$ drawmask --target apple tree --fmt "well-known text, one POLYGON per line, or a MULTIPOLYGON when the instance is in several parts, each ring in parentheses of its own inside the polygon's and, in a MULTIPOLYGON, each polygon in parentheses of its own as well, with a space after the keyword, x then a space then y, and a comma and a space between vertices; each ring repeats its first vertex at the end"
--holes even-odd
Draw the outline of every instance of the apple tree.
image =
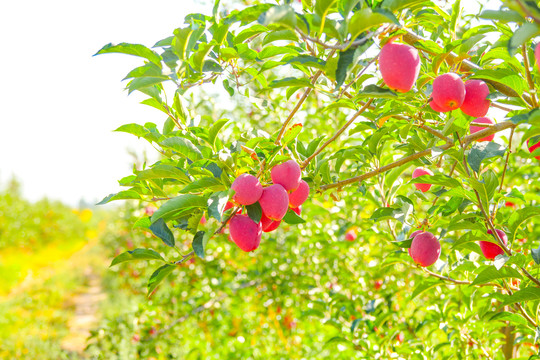
MULTIPOLYGON (((401 355, 416 359, 447 358, 527 358, 537 353, 540 296, 539 197, 536 180, 540 173, 540 115, 536 87, 540 82, 535 37, 540 34, 540 9, 534 1, 504 1, 495 8, 467 3, 414 0, 349 0, 253 1, 224 5, 217 0, 211 14, 189 14, 182 25, 152 47, 126 43, 105 45, 97 54, 120 53, 138 56, 144 61, 126 75, 128 93, 138 91, 147 97, 142 103, 161 111, 161 123, 127 124, 116 129, 148 141, 161 154, 158 162, 144 166, 119 181, 126 189, 106 197, 101 203, 128 198, 139 202, 146 212, 132 222, 133 231, 146 231, 162 242, 153 249, 142 247, 122 253, 113 260, 113 265, 135 260, 152 269, 147 288, 150 296, 163 280, 177 277, 213 278, 215 289, 237 283, 237 289, 266 286, 255 301, 263 308, 276 299, 292 302, 298 318, 333 326, 326 337, 320 327, 302 329, 307 345, 297 352, 315 359, 314 349, 336 347, 353 357, 386 358, 401 355), (243 262, 237 277, 220 258, 243 262)), ((228 293, 230 304, 242 307, 244 297, 235 291, 228 293)), ((182 287, 189 297, 196 286, 192 280, 182 287)))

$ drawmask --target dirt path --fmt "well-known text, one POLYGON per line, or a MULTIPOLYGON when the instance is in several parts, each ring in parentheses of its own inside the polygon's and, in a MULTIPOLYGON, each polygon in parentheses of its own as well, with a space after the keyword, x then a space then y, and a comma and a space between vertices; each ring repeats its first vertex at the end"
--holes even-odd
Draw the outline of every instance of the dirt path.
POLYGON ((102 289, 101 282, 101 278, 95 274, 89 265, 85 270, 85 276, 88 284, 80 294, 76 295, 73 299, 73 304, 75 308, 75 313, 68 323, 69 335, 62 340, 61 348, 65 350, 82 354, 86 346, 86 341, 90 334, 90 330, 96 326, 99 319, 97 315, 100 303, 106 296, 102 289))

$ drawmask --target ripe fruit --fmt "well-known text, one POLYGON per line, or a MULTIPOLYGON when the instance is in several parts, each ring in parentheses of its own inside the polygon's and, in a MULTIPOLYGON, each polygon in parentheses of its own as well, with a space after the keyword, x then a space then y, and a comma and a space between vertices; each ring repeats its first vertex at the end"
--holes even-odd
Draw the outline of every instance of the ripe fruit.
POLYGON ((288 209, 289 198, 287 192, 284 187, 278 184, 275 184, 270 186, 263 189, 263 193, 259 200, 263 213, 269 218, 273 220, 281 220, 285 215, 288 209))
MULTIPOLYGON (((433 176, 433 172, 428 169, 422 167, 418 167, 420 168, 417 168, 413 171, 412 176, 413 179, 424 175, 428 175, 433 176)), ((423 192, 426 192, 431 188, 432 184, 418 183, 414 183, 415 187, 419 190, 423 192)))
POLYGON ((507 207, 515 208, 516 206, 517 205, 512 202, 508 201, 506 201, 505 204, 506 208, 507 207))
POLYGON ((465 114, 475 117, 482 117, 486 115, 491 103, 486 97, 489 95, 489 89, 487 85, 484 81, 480 80, 467 80, 465 83, 465 88, 466 92, 465 97, 463 103, 460 108, 465 114))
POLYGON ((403 343, 404 339, 404 334, 401 332, 397 334, 396 339, 399 343, 403 343))
POLYGON ((279 165, 275 166, 271 169, 271 176, 273 184, 278 184, 282 186, 287 191, 293 191, 297 189, 299 185, 301 178, 301 170, 299 165, 293 160, 289 160, 279 165))
POLYGON ((269 218, 263 213, 261 217, 261 222, 263 232, 270 232, 274 230, 280 225, 281 221, 282 220, 276 221, 275 221, 269 218))
MULTIPOLYGON (((480 241, 479 244, 482 252, 486 259, 491 260, 495 259, 496 256, 504 254, 504 250, 498 245, 494 243, 487 241, 480 241)), ((497 234, 504 244, 505 246, 507 243, 507 237, 505 233, 501 230, 496 229, 497 234)), ((494 237, 493 233, 491 229, 486 232, 494 237)))
POLYGON ((204 215, 203 215, 201 219, 200 220, 200 224, 204 225, 204 223, 205 225, 207 221, 204 215))
POLYGON ((535 50, 535 57, 536 63, 539 69, 540 69, 540 43, 536 45, 535 50))
MULTIPOLYGON (((423 232, 422 230, 417 230, 413 232, 409 237, 409 239, 414 239, 415 236, 423 232)), ((411 249, 409 246, 408 252, 411 257, 412 257, 411 253, 411 249)))
MULTIPOLYGON (((477 123, 490 124, 496 124, 494 123, 496 122, 489 118, 485 117, 481 117, 476 119, 473 121, 477 123)), ((485 129, 487 127, 474 126, 470 126, 470 133, 472 134, 485 129)), ((495 135, 493 134, 486 137, 477 140, 478 142, 487 141, 491 141, 494 139, 495 135)))
POLYGON ((262 186, 256 177, 252 175, 248 174, 240 174, 234 181, 231 187, 235 192, 233 196, 233 200, 242 205, 249 205, 253 204, 258 201, 262 194, 263 190, 262 186))
POLYGON ((443 108, 438 105, 433 100, 429 102, 430 107, 435 111, 438 112, 446 112, 450 111, 443 108))
POLYGON ((414 262, 418 264, 423 267, 429 266, 435 263, 439 259, 441 248, 440 244, 436 237, 432 233, 428 232, 424 232, 416 235, 413 239, 410 250, 411 257, 413 258, 414 262))
POLYGON ((290 193, 289 194, 289 206, 292 208, 296 208, 303 204, 306 200, 308 198, 310 189, 308 184, 304 180, 300 180, 300 182, 297 188, 297 189, 290 193))
POLYGON ((247 215, 234 215, 230 221, 229 225, 230 237, 237 246, 242 250, 246 252, 250 252, 258 248, 261 240, 262 232, 261 223, 256 223, 247 215))
POLYGON ((296 214, 300 216, 301 214, 301 206, 299 206, 295 208, 291 208, 291 210, 295 212, 296 214))
POLYGON ((390 88, 403 93, 407 92, 412 89, 417 79, 420 69, 420 60, 417 49, 406 44, 396 43, 390 41, 383 46, 379 55, 379 66, 381 74, 386 85, 390 88))
MULTIPOLYGON (((528 138, 527 145, 530 153, 533 153, 535 149, 539 148, 540 146, 540 141, 539 141, 535 144, 531 145, 530 143, 532 139, 533 138, 529 139, 528 138)), ((540 155, 534 157, 538 160, 540 160, 540 155)))
POLYGON ((465 85, 459 76, 454 73, 447 73, 438 76, 433 82, 433 90, 432 94, 433 100, 438 106, 446 111, 457 109, 462 105, 465 98, 465 85))
POLYGON ((375 290, 379 290, 382 286, 383 285, 383 281, 381 280, 376 280, 374 284, 374 288, 375 290))
POLYGON ((352 230, 349 230, 345 235, 345 240, 353 242, 352 241, 356 240, 357 236, 356 231, 352 230))

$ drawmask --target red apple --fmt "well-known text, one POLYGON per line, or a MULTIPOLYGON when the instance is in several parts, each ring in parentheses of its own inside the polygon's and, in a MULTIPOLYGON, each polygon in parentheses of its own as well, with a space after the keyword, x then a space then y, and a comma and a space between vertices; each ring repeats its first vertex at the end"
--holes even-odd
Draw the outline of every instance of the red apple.
POLYGON ((382 286, 383 285, 383 281, 381 280, 376 280, 374 284, 374 288, 375 290, 379 290, 382 286))
POLYGON ((413 239, 410 250, 411 257, 413 258, 414 262, 418 264, 423 267, 429 266, 435 263, 439 258, 441 249, 441 245, 437 239, 432 233, 428 232, 424 232, 416 235, 413 239))
POLYGON ((302 180, 301 180, 296 190, 292 191, 289 195, 289 206, 292 208, 296 208, 303 204, 306 200, 308 198, 310 190, 309 186, 306 181, 302 180))
MULTIPOLYGON (((530 144, 532 138, 527 140, 527 145, 530 153, 531 153, 535 152, 533 151, 540 147, 540 141, 532 145, 531 146, 531 142, 530 144)), ((535 155, 535 159, 540 160, 540 155, 536 156, 535 155)), ((538 50, 538 47, 537 48, 538 50)))
POLYGON ((437 112, 445 112, 452 111, 441 107, 435 103, 432 99, 429 103, 429 104, 432 109, 433 110, 437 112))
POLYGON ((269 218, 273 220, 281 220, 285 215, 289 207, 289 198, 287 192, 284 187, 278 184, 275 184, 270 186, 263 189, 263 193, 259 201, 263 213, 269 218))
POLYGON ((489 89, 487 85, 484 81, 480 80, 467 80, 465 83, 465 88, 466 92, 464 101, 460 108, 464 113, 470 116, 477 117, 482 117, 486 115, 489 109, 491 101, 486 98, 489 94, 489 89))
MULTIPOLYGON (((497 255, 504 255, 504 250, 500 246, 494 243, 487 241, 480 241, 479 244, 482 252, 486 259, 490 260, 494 260, 497 255)), ((497 234, 504 244, 505 246, 507 243, 507 237, 505 233, 501 230, 496 229, 497 234)), ((495 238, 491 229, 486 232, 491 235, 495 238)))
POLYGON ((262 194, 263 190, 262 186, 259 181, 255 176, 248 174, 240 174, 234 181, 231 187, 235 192, 233 196, 233 200, 239 204, 244 205, 249 205, 253 204, 258 201, 262 194))
POLYGON ((357 236, 356 231, 352 230, 349 230, 345 235, 345 240, 348 241, 352 242, 352 241, 356 240, 357 236))
POLYGON ((458 109, 462 105, 465 98, 465 86, 461 78, 456 73, 447 73, 438 76, 433 82, 433 90, 432 94, 433 100, 438 106, 446 111, 458 109))
MULTIPOLYGON (((491 124, 491 125, 495 124, 495 121, 489 118, 485 117, 481 117, 476 119, 472 122, 487 124, 491 124)), ((479 131, 486 129, 486 127, 474 126, 470 125, 470 133, 473 134, 479 131)), ((488 142, 493 140, 495 136, 494 134, 493 134, 477 140, 479 142, 488 141, 488 142)))
MULTIPOLYGON (((409 239, 414 239, 415 236, 422 233, 424 231, 420 230, 417 230, 413 232, 409 237, 409 239)), ((411 253, 411 249, 409 246, 408 251, 409 255, 412 257, 411 253)))
POLYGON ((381 74, 386 85, 390 88, 403 93, 410 91, 414 85, 418 77, 420 69, 420 60, 417 49, 406 44, 397 43, 390 41, 383 46, 379 55, 379 66, 381 74))
POLYGON ((256 223, 247 215, 237 215, 239 214, 233 216, 229 223, 230 239, 242 250, 246 252, 252 251, 258 248, 261 240, 262 232, 261 223, 256 223))
MULTIPOLYGON (((413 179, 424 175, 428 175, 433 176, 433 172, 428 169, 422 167, 418 167, 420 168, 417 168, 413 171, 412 176, 413 179)), ((432 184, 418 183, 414 183, 415 187, 419 190, 423 192, 426 192, 431 188, 432 184)))
POLYGON ((275 166, 271 169, 271 176, 273 184, 278 184, 282 186, 287 191, 293 191, 297 189, 299 185, 301 178, 301 170, 299 165, 293 160, 289 160, 279 165, 275 166))

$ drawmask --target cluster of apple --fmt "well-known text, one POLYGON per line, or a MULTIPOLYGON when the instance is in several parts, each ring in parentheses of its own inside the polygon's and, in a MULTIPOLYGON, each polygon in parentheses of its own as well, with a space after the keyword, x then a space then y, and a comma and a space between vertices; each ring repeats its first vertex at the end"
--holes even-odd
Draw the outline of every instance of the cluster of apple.
POLYGON ((243 251, 249 252, 258 248, 262 237, 262 232, 269 232, 278 228, 289 207, 300 216, 301 210, 300 206, 305 202, 309 195, 309 185, 301 177, 301 167, 293 160, 289 160, 272 168, 271 173, 272 185, 264 187, 255 176, 246 173, 242 174, 235 179, 231 187, 234 192, 232 199, 236 204, 244 206, 252 205, 258 202, 262 211, 261 219, 258 223, 254 221, 246 214, 239 212, 232 217, 229 224, 230 239, 243 251))
MULTIPOLYGON (((415 263, 423 267, 431 266, 440 258, 441 246, 436 236, 429 232, 424 232, 421 230, 417 230, 410 235, 409 239, 413 239, 408 252, 415 263)), ((498 245, 492 242, 486 241, 479 241, 480 248, 485 258, 489 260, 494 260, 496 256, 504 254, 504 250, 498 245)), ((507 236, 502 230, 496 229, 497 234, 506 246, 507 244, 507 236)), ((492 230, 488 230, 487 234, 494 236, 492 230)))
MULTIPOLYGON (((446 73, 436 77, 433 82, 431 99, 429 105, 435 112, 447 112, 458 109, 467 115, 477 118, 472 122, 490 125, 495 125, 495 121, 485 116, 489 109, 491 103, 488 97, 490 91, 488 86, 483 80, 471 79, 464 82, 460 76, 454 73, 446 73)), ((420 59, 417 49, 409 45, 396 42, 392 39, 382 47, 379 57, 379 67, 383 80, 388 87, 402 93, 410 91, 416 82, 420 69, 420 59)), ((527 142, 530 154, 540 146, 540 141, 533 143, 530 138, 527 142)), ((540 43, 535 50, 535 56, 537 64, 540 69, 540 43)), ((480 126, 470 126, 470 134, 475 133, 485 128, 480 126)), ((490 141, 494 140, 494 133, 478 140, 479 141, 490 141)), ((536 160, 540 160, 540 156, 535 156, 536 160)))
MULTIPOLYGON (((431 98, 429 104, 432 109, 437 112, 447 112, 458 109, 464 113, 475 118, 474 123, 493 125, 495 123, 492 119, 485 117, 492 102, 487 98, 490 92, 488 85, 482 80, 471 79, 464 82, 459 75, 452 73, 446 73, 436 77, 433 82, 431 98)), ((416 82, 420 69, 420 59, 417 49, 406 44, 398 43, 392 39, 382 47, 379 57, 379 67, 383 80, 388 87, 402 93, 410 91, 416 82)), ((431 233, 418 230, 411 234, 412 242, 408 252, 415 262, 424 267, 434 264, 440 256, 441 246, 436 237, 431 233)), ((504 253, 503 249, 497 244, 487 241, 480 241, 479 244, 482 252, 486 259, 493 260, 496 256, 504 253)), ((433 176, 433 172, 420 166, 413 171, 412 178, 416 178, 425 175, 433 176)), ((415 187, 420 191, 425 192, 431 188, 431 184, 416 183, 415 187)), ((507 244, 506 234, 500 230, 495 230, 505 245, 507 244)), ((470 134, 475 133, 485 128, 480 126, 470 126, 470 134)), ((540 142, 531 145, 529 140, 528 145, 531 153, 540 146, 540 142)), ((494 140, 494 133, 478 140, 479 141, 490 141, 494 140)), ((352 234, 346 234, 346 240, 352 241, 352 234)), ((540 45, 536 50, 536 55, 540 55, 540 45)), ((493 235, 492 231, 488 229, 488 234, 493 235)), ((535 157, 540 161, 540 156, 535 157)))

